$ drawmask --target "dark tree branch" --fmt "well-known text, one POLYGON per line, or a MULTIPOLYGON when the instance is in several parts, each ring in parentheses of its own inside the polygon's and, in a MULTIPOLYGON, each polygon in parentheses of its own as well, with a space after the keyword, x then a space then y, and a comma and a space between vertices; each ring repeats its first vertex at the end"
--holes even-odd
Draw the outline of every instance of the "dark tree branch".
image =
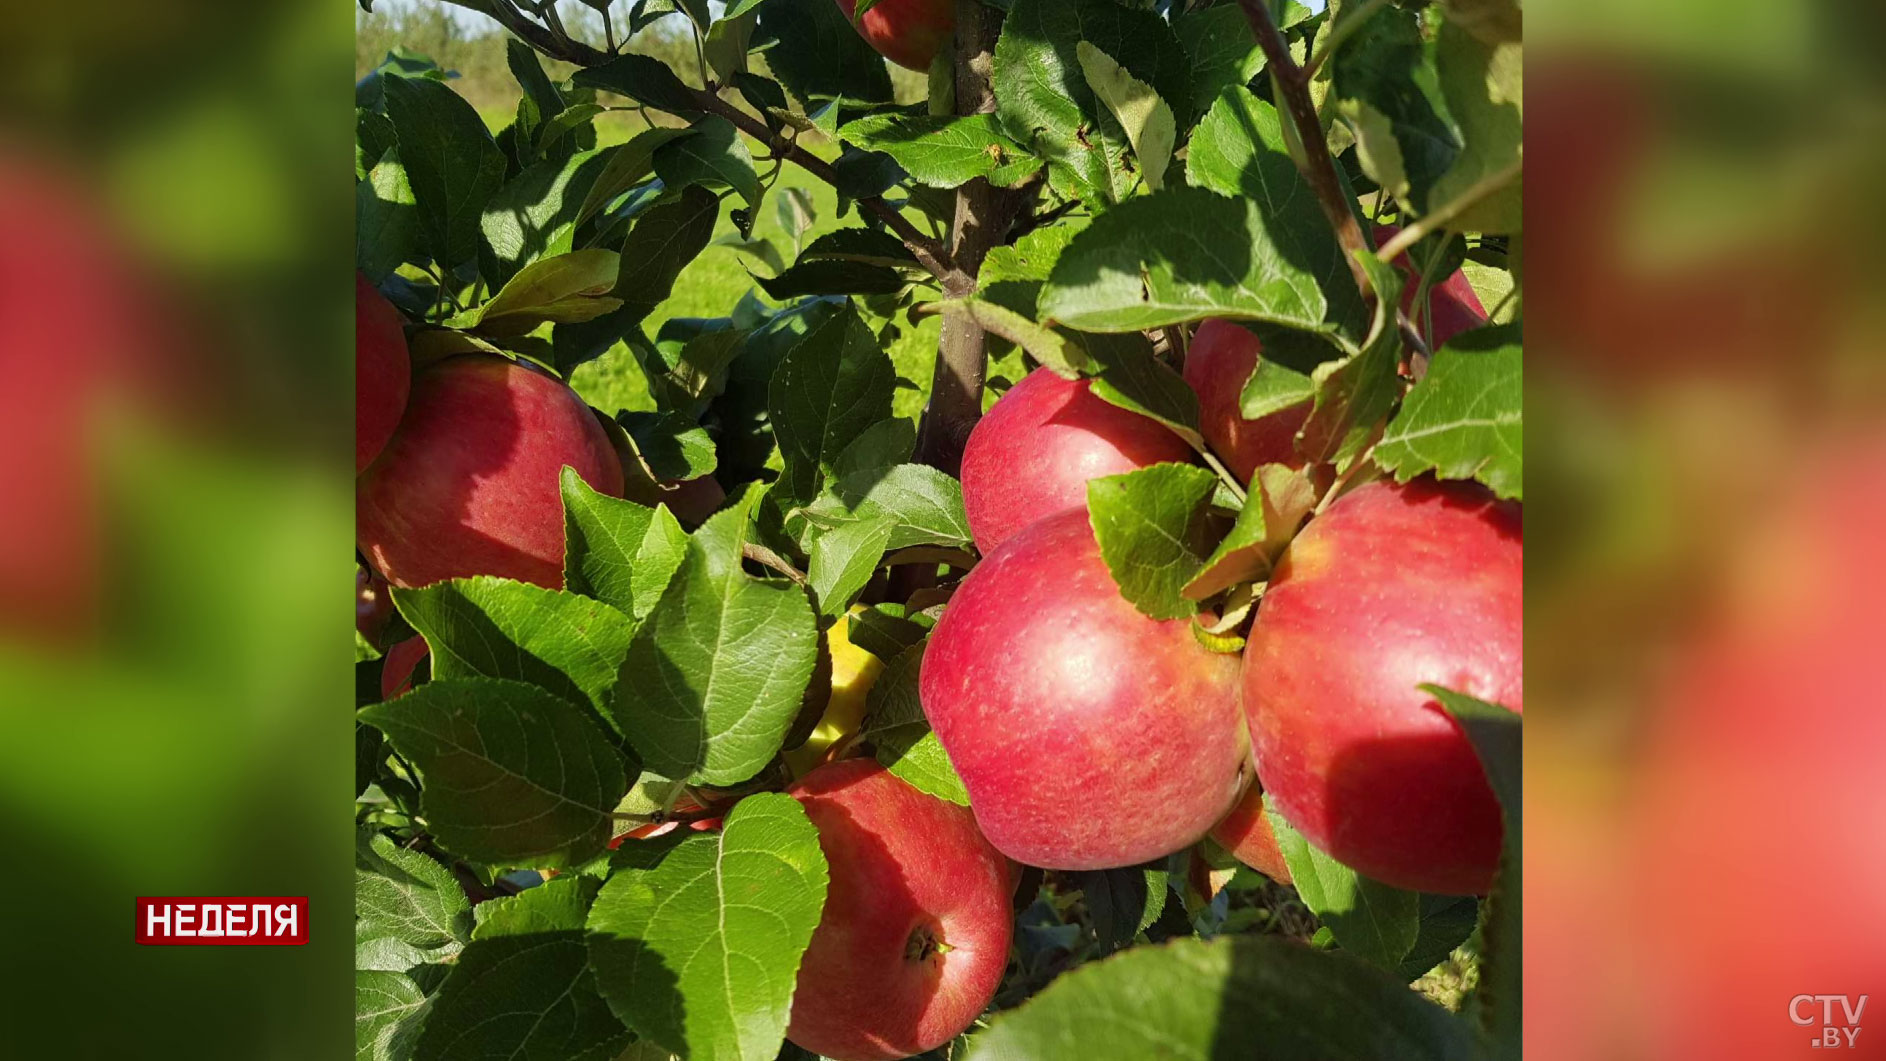
MULTIPOLYGON (((963 447, 980 414, 986 367, 986 337, 982 328, 965 313, 945 313, 929 403, 920 426, 917 459, 953 475, 959 472, 963 447)), ((958 188, 949 259, 951 270, 942 277, 945 297, 954 301, 973 294, 984 257, 1007 237, 1022 198, 1016 193, 996 188, 983 178, 958 188)), ((956 113, 963 115, 994 112, 995 104, 992 82, 993 51, 1001 29, 1000 15, 977 0, 956 0, 955 75, 956 113)))
POLYGON ((613 56, 572 38, 562 31, 560 22, 547 25, 536 22, 525 16, 512 0, 445 0, 445 2, 487 15, 525 43, 548 56, 580 66, 595 66, 609 61, 613 56))

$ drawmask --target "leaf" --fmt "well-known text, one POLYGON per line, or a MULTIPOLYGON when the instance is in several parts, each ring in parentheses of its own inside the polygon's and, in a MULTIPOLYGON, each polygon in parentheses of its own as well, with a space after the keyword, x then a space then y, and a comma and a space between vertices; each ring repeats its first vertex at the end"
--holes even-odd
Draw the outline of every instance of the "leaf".
MULTIPOLYGON (((1520 161, 1523 148, 1523 49, 1517 37, 1496 45, 1482 40, 1451 18, 1442 23, 1438 37, 1437 59, 1441 91, 1453 121, 1457 124, 1463 147, 1451 166, 1433 183, 1429 207, 1440 208, 1520 161)), ((1515 178, 1447 223, 1450 230, 1512 234, 1521 230, 1522 184, 1515 178)))
POLYGON ((699 104, 694 92, 677 77, 664 61, 649 55, 630 53, 619 56, 602 65, 577 71, 572 80, 575 85, 614 92, 656 109, 684 118, 699 113, 699 104))
POLYGON ((401 847, 385 834, 371 833, 356 859, 354 896, 357 939, 390 938, 436 953, 431 960, 440 960, 456 952, 470 937, 472 922, 470 902, 450 870, 426 854, 401 847))
POLYGON ((388 77, 383 79, 387 113, 399 135, 400 157, 412 189, 428 252, 442 265, 450 269, 472 258, 477 248, 479 218, 487 202, 504 182, 505 158, 472 105, 441 82, 427 78, 388 77))
POLYGON ((374 284, 380 283, 401 264, 419 256, 420 220, 411 185, 395 151, 389 151, 356 186, 356 267, 374 284))
POLYGON ((558 877, 515 895, 488 900, 478 905, 479 920, 473 935, 474 942, 505 937, 581 930, 585 927, 589 911, 601 887, 601 882, 594 877, 571 875, 558 877))
POLYGON ((1174 31, 1190 58, 1190 111, 1203 114, 1226 89, 1246 86, 1265 66, 1265 57, 1252 32, 1248 20, 1237 4, 1228 4, 1182 14, 1173 23, 1174 31))
POLYGON ((1086 82, 1108 109, 1127 135, 1148 190, 1157 192, 1163 185, 1163 178, 1177 140, 1177 132, 1171 107, 1148 85, 1135 78, 1104 52, 1084 40, 1076 44, 1076 55, 1086 82))
POLYGON ((761 36, 777 38, 778 44, 765 53, 768 69, 811 115, 817 103, 837 98, 864 103, 889 103, 893 100, 892 84, 884 59, 869 47, 832 0, 767 0, 759 6, 761 36))
POLYGON ((727 785, 747 780, 778 752, 812 674, 818 630, 804 591, 799 586, 750 578, 742 568, 744 533, 753 503, 751 497, 713 515, 691 538, 679 569, 630 645, 616 692, 614 714, 650 769, 663 776, 700 784, 727 785))
POLYGON ((1165 908, 1169 891, 1169 872, 1167 860, 1163 858, 1143 865, 1095 871, 1079 871, 1071 874, 1073 881, 1082 893, 1102 954, 1109 954, 1131 944, 1136 935, 1154 923, 1165 908))
POLYGON ((1246 500, 1230 533, 1223 539, 1182 591, 1189 600, 1202 601, 1235 586, 1267 579, 1275 561, 1318 502, 1315 485, 1307 472, 1280 464, 1266 464, 1255 471, 1246 500))
POLYGON ((598 152, 579 152, 560 160, 547 160, 534 164, 507 183, 487 204, 480 218, 480 229, 489 257, 482 262, 494 287, 511 278, 520 267, 544 257, 571 251, 580 205, 608 161, 598 152))
POLYGON ((725 118, 710 115, 693 124, 694 135, 671 141, 658 147, 653 158, 655 172, 668 188, 677 190, 698 183, 726 186, 742 196, 751 208, 757 209, 763 193, 751 156, 736 127, 725 118))
POLYGON ((1217 481, 1211 472, 1191 465, 1159 463, 1126 474, 1090 479, 1087 488, 1087 506, 1099 549, 1123 596, 1143 613, 1157 620, 1189 617, 1197 606, 1180 591, 1198 571, 1205 555, 1205 505, 1217 481))
POLYGON ((1240 413, 1246 420, 1255 420, 1299 405, 1314 398, 1315 383, 1311 376, 1296 371, 1266 356, 1261 359, 1240 392, 1240 413))
POLYGON ((758 15, 729 14, 714 22, 707 33, 704 43, 704 53, 709 66, 723 83, 748 69, 748 54, 758 15))
POLYGON ((1337 98, 1337 109, 1348 121, 1357 139, 1357 154, 1366 174, 1415 214, 1425 214, 1431 206, 1430 191, 1438 178, 1452 166, 1460 144, 1446 117, 1432 55, 1423 40, 1419 14, 1391 6, 1373 14, 1358 27, 1332 58, 1332 90, 1337 98))
POLYGON ((414 1044, 427 1015, 428 1000, 411 978, 401 972, 360 970, 355 972, 355 1061, 408 1061, 413 1055, 414 1044))
POLYGON ((605 153, 605 164, 588 191, 576 216, 576 224, 580 225, 606 207, 608 203, 625 194, 649 178, 653 171, 653 157, 656 150, 670 141, 693 134, 694 129, 654 127, 645 130, 605 153))
POLYGON ((885 554, 889 542, 898 525, 894 517, 882 516, 841 525, 821 534, 813 541, 807 573, 815 604, 822 615, 832 619, 842 615, 874 575, 885 554))
POLYGON ((849 617, 848 637, 852 643, 882 660, 893 660, 926 637, 928 616, 908 617, 902 604, 880 604, 864 607, 849 617))
POLYGON ((658 204, 640 217, 627 237, 621 253, 622 266, 613 294, 628 303, 650 307, 667 300, 680 273, 697 257, 711 239, 719 214, 719 201, 711 192, 697 186, 684 189, 679 198, 658 204))
POLYGON ((1125 198, 1134 180, 1124 164, 1130 141, 1088 83, 1078 58, 1078 45, 1084 41, 1109 56, 1121 57, 1130 76, 1148 85, 1175 110, 1179 121, 1189 118, 1188 59, 1168 24, 1151 10, 1133 10, 1106 0, 1017 0, 1006 18, 994 53, 992 77, 1000 125, 1020 143, 1049 162, 1051 183, 1073 196, 1109 204, 1125 198))
POLYGON ((623 302, 609 294, 616 286, 621 261, 617 252, 600 249, 586 249, 536 261, 520 270, 492 300, 450 322, 450 326, 510 337, 526 334, 546 322, 579 323, 592 320, 621 307, 623 302))
POLYGON ((917 259, 898 238, 881 230, 855 227, 839 229, 822 234, 805 247, 798 257, 800 261, 828 260, 857 262, 893 268, 916 268, 917 259))
POLYGON ((1420 687, 1435 697, 1441 707, 1459 725, 1475 749, 1503 814, 1504 836, 1499 872, 1488 902, 1484 935, 1482 985, 1477 996, 1482 1025, 1493 1045, 1492 1056, 1517 1059, 1521 1054, 1523 971, 1521 944, 1523 936, 1523 834, 1522 733, 1521 715, 1513 710, 1435 685, 1425 684, 1420 687))
POLYGON ((651 508, 595 492, 572 468, 563 469, 561 483, 566 535, 565 580, 569 592, 595 598, 639 622, 651 612, 684 557, 688 536, 666 506, 651 508))
POLYGON ((1400 964, 1399 973, 1404 979, 1412 981, 1420 978, 1444 961, 1471 937, 1477 924, 1479 903, 1474 897, 1421 894, 1420 899, 1421 910, 1420 931, 1414 946, 1400 964))
POLYGON ((1345 263, 1340 248, 1310 186, 1290 157, 1279 113, 1274 106, 1239 86, 1221 94, 1194 132, 1188 149, 1187 174, 1190 184, 1234 198, 1248 199, 1256 206, 1278 257, 1313 277, 1327 302, 1327 317, 1343 331, 1360 338, 1369 317, 1345 263))
POLYGON ((870 295, 895 293, 905 287, 906 281, 896 270, 858 262, 834 260, 802 261, 773 278, 754 278, 760 287, 775 301, 784 301, 800 297, 842 294, 870 295))
POLYGON ((589 914, 589 959, 612 1011, 644 1038, 696 1061, 757 1061, 774 1058, 783 1041, 800 962, 822 913, 829 875, 816 830, 797 801, 785 794, 763 793, 742 799, 728 816, 723 833, 691 835, 650 868, 623 866, 610 878, 589 914))
POLYGON ((1150 343, 1143 335, 1129 333, 1118 335, 1090 335, 1083 339, 1098 368, 1092 386, 1092 393, 1104 401, 1160 422, 1198 449, 1206 448, 1199 426, 1199 408, 1197 395, 1178 373, 1155 357, 1150 343))
POLYGON ((1434 354, 1426 376, 1409 391, 1400 413, 1391 421, 1375 451, 1374 459, 1403 483, 1428 471, 1443 479, 1477 479, 1503 498, 1517 499, 1523 496, 1523 400, 1520 331, 1517 324, 1472 330, 1456 337, 1434 354))
POLYGON ((1292 880, 1305 905, 1323 922, 1343 949, 1386 969, 1397 969, 1419 936, 1419 894, 1390 887, 1358 873, 1313 846, 1266 800, 1265 812, 1291 874, 1292 880))
POLYGON ((571 702, 603 711, 634 628, 625 614, 598 600, 492 576, 442 581, 419 589, 396 588, 392 594, 401 614, 422 634, 432 652, 434 678, 488 677, 530 682, 571 702))
POLYGON ((1340 277, 1321 276, 1317 262, 1289 257, 1295 245, 1288 236, 1280 241, 1257 201, 1229 199, 1203 189, 1186 188, 1133 199, 1107 211, 1073 239, 1061 255, 1039 302, 1043 317, 1087 332, 1131 332, 1211 317, 1255 319, 1318 332, 1334 331, 1338 324, 1324 324, 1331 303, 1324 286, 1337 280, 1352 285, 1346 273, 1340 277))
POLYGON ((1037 316, 1039 294, 1049 277, 1055 264, 1077 230, 1069 225, 1054 225, 1037 229, 1008 246, 991 249, 978 275, 978 296, 1031 321, 1037 316))
POLYGON ((536 104, 540 114, 547 116, 555 115, 564 109, 565 102, 544 70, 535 52, 520 39, 510 38, 505 41, 507 66, 522 89, 536 104))
POLYGON ((993 114, 976 114, 962 117, 942 116, 912 116, 892 113, 866 116, 841 127, 839 137, 861 149, 889 154, 916 182, 935 188, 954 188, 980 177, 1002 187, 1011 187, 1040 169, 1043 161, 1027 152, 1023 146, 1002 133, 993 114))
POLYGON ((425 775, 421 809, 430 830, 448 849, 474 860, 498 864, 573 865, 600 851, 611 836, 609 814, 627 792, 630 780, 622 757, 599 728, 572 703, 534 686, 510 680, 438 677, 397 699, 360 710, 359 717, 380 730, 425 775))
POLYGON ((840 477, 833 489, 806 510, 813 521, 831 524, 854 520, 889 519, 894 526, 886 549, 895 550, 919 545, 962 546, 971 542, 960 482, 937 469, 926 465, 903 464, 887 469, 869 469, 840 477))
POLYGON ((596 976, 590 970, 582 920, 570 924, 570 913, 581 913, 583 902, 595 883, 578 876, 551 881, 509 901, 481 925, 438 992, 416 1053, 416 1061, 463 1061, 468 1058, 514 1058, 538 1061, 613 1061, 630 1037, 598 993, 596 976))
POLYGON ((1365 450, 1401 394, 1402 386, 1398 370, 1401 347, 1400 335, 1392 319, 1392 308, 1398 305, 1404 279, 1402 273, 1368 253, 1358 255, 1379 297, 1369 337, 1357 353, 1318 365, 1311 376, 1316 392, 1311 411, 1297 437, 1297 451, 1312 463, 1334 462, 1340 472, 1365 450))
POLYGON ((1344 956, 1318 951, 1278 936, 1234 935, 1211 940, 1180 939, 1161 946, 1140 947, 1069 971, 1021 1007, 996 1015, 986 1030, 972 1037, 966 1061, 1038 1061, 1045 1058, 1167 1058, 1191 1061, 1238 1057, 1313 1058, 1352 1061, 1438 1061, 1473 1057, 1476 1046, 1462 1021, 1413 992, 1393 976, 1344 956))
POLYGON ((817 495, 839 453, 868 427, 889 417, 896 374, 875 336, 852 306, 813 327, 787 354, 774 373, 768 391, 768 408, 785 466, 774 492, 784 507, 811 502, 817 495))
MULTIPOLYGON (((920 641, 889 657, 884 670, 867 694, 867 714, 861 737, 872 744, 877 761, 898 777, 929 794, 965 807, 969 805, 968 794, 940 741, 934 734, 922 709, 919 680, 926 642, 920 641)), ((863 624, 855 622, 850 628, 854 638, 863 633, 863 624)))
POLYGON ((939 304, 944 312, 962 312, 979 327, 1021 347, 1039 363, 1065 378, 1077 378, 1095 368, 1093 358, 1085 346, 1090 336, 1037 323, 1017 311, 996 303, 972 297, 967 299, 946 301, 939 304))

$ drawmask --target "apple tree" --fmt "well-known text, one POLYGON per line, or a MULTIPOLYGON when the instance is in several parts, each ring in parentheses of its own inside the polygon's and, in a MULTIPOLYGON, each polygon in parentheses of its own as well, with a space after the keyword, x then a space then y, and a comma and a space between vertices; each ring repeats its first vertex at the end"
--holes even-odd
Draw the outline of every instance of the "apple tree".
POLYGON ((493 122, 425 57, 398 50, 357 84, 357 1057, 407 1059, 1351 1058, 1513 1057, 1519 1052, 1519 713, 1522 708, 1521 51, 1518 0, 989 0, 452 0, 503 27, 516 98, 493 122), (745 270, 715 317, 677 315, 714 255, 745 270), (692 56, 674 66, 632 45, 655 31, 681 36, 692 56))

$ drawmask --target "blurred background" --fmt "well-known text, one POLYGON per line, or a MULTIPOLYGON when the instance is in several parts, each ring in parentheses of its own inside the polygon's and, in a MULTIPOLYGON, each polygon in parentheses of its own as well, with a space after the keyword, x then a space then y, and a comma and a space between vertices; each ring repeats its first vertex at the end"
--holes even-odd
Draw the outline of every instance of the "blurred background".
MULTIPOLYGON (((1886 266, 1878 249, 1886 234, 1886 7, 1873 0, 1533 0, 1527 13, 1534 163, 1522 249, 1528 322, 1532 474, 1528 779, 1528 1056, 1539 1058, 1808 1058, 1824 1008, 1789 1004, 1799 994, 1873 995, 1851 1056, 1886 1056, 1886 620, 1886 266)), ((0 843, 10 866, 1 921, 0 1057, 336 1058, 349 1051, 350 743, 347 640, 351 85, 395 30, 474 82, 491 49, 457 20, 421 41, 418 4, 388 4, 369 17, 344 0, 72 0, 12 7, 0 46, 0 843), (300 949, 136 948, 129 935, 137 894, 309 894, 314 942, 300 949)))

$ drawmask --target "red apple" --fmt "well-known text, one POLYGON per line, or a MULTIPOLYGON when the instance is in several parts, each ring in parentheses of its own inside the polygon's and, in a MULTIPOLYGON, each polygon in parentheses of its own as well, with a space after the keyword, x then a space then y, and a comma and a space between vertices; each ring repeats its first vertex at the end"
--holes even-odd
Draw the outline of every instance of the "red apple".
POLYGON ((417 667, 429 656, 429 647, 423 637, 417 635, 390 647, 383 657, 381 676, 382 701, 389 701, 411 690, 417 667))
POLYGON ((567 464, 598 492, 620 497, 623 484, 621 467, 609 439, 587 406, 567 386, 543 373, 498 356, 467 355, 436 362, 416 375, 405 420, 385 451, 357 483, 357 534, 361 550, 394 587, 417 587, 450 578, 486 574, 562 588, 564 531, 559 470, 567 464))
POLYGON ((1153 621, 1122 597, 1100 555, 1085 510, 1070 509, 1037 521, 981 561, 957 590, 930 639, 919 680, 923 708, 968 791, 978 824, 996 847, 1019 862, 1051 869, 1098 869, 1138 864, 1195 843, 1231 808, 1240 790, 1247 742, 1237 703, 1237 658, 1202 648, 1185 620, 1153 621))
POLYGON ((395 611, 387 582, 363 565, 356 564, 356 629, 369 643, 377 647, 383 634, 395 611))
POLYGON ((1371 482, 1341 497, 1290 543, 1262 599, 1244 656, 1243 695, 1265 797, 1316 846, 1359 871, 1396 887, 1443 894, 1484 894, 1493 879, 1501 846, 1501 814, 1473 748, 1454 722, 1417 686, 1429 682, 1517 710, 1522 708, 1522 531, 1519 505, 1499 502, 1475 483, 1371 482))
POLYGON ((1186 353, 1183 376, 1199 398, 1202 433, 1212 448, 1241 482, 1249 482, 1259 465, 1273 462, 1301 468, 1303 459, 1296 453, 1294 439, 1312 409, 1307 401, 1254 420, 1246 420, 1241 413, 1241 392, 1258 364, 1261 346, 1256 334, 1229 320, 1211 319, 1200 324, 1186 353))
POLYGON ((964 449, 961 474, 967 516, 977 546, 985 555, 1033 521, 1068 508, 1085 509, 1087 482, 1094 478, 1125 473, 1159 462, 1188 462, 1195 454, 1181 438, 1157 422, 1094 397, 1087 380, 1066 380, 1044 368, 1033 371, 1002 396, 972 430, 964 449))
MULTIPOLYGON (((1432 284, 1429 293, 1429 307, 1432 313, 1431 347, 1437 349, 1458 334, 1485 325, 1487 314, 1463 271, 1457 270, 1448 276, 1432 284)), ((1402 295, 1401 309, 1418 328, 1423 321, 1415 303, 1421 272, 1405 253, 1396 259, 1395 265, 1409 278, 1402 295)), ((1380 225, 1373 230, 1378 247, 1399 232, 1399 225, 1380 225)))
POLYGON ((382 451, 396 429, 407 402, 410 385, 411 363, 400 314, 362 274, 356 273, 356 473, 364 471, 382 451))
POLYGON ((884 0, 868 9, 861 19, 853 17, 858 0, 837 0, 838 6, 871 47, 898 65, 920 72, 927 72, 935 58, 953 39, 955 18, 954 0, 884 0))
POLYGON ((830 873, 824 912, 802 961, 786 1036, 799 1047, 838 1061, 890 1061, 938 1048, 966 1029, 991 1001, 1006 968, 1012 933, 1011 866, 983 837, 970 810, 921 792, 870 759, 853 759, 817 768, 787 790, 802 803, 817 831, 830 873))
POLYGON ((1282 884, 1292 884, 1292 878, 1272 827, 1265 813, 1264 793, 1260 785, 1253 783, 1232 811, 1211 830, 1210 836, 1242 863, 1282 884))

